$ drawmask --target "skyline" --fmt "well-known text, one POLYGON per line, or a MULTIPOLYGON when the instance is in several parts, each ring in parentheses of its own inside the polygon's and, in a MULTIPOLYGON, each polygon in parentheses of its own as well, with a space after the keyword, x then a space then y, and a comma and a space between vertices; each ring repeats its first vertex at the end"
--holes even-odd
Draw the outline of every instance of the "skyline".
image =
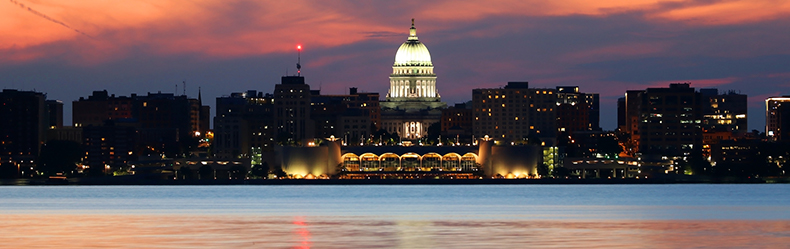
POLYGON ((733 90, 749 95, 749 129, 764 131, 764 98, 771 96, 787 95, 790 84, 790 36, 786 31, 790 18, 790 4, 767 1, 612 1, 605 3, 576 2, 566 4, 513 1, 476 2, 470 1, 399 2, 395 3, 318 2, 272 3, 189 1, 111 3, 96 1, 81 1, 69 3, 17 1, 11 0, 0 11, 8 19, 0 20, 0 75, 0 88, 44 91, 50 98, 64 101, 64 123, 71 123, 71 101, 89 96, 92 91, 105 89, 112 94, 128 96, 132 93, 160 92, 181 94, 182 80, 187 82, 187 96, 196 97, 198 86, 203 90, 204 103, 214 107, 214 98, 248 90, 271 92, 281 76, 296 73, 296 44, 302 44, 302 74, 311 88, 330 94, 344 93, 351 87, 386 95, 394 53, 407 36, 411 17, 416 19, 417 34, 429 49, 436 68, 438 92, 448 104, 471 100, 471 89, 503 86, 509 81, 529 81, 534 88, 577 84, 583 92, 601 93, 601 127, 607 130, 616 129, 616 101, 625 91, 667 86, 672 82, 690 82, 693 88, 717 88, 721 91, 733 90))

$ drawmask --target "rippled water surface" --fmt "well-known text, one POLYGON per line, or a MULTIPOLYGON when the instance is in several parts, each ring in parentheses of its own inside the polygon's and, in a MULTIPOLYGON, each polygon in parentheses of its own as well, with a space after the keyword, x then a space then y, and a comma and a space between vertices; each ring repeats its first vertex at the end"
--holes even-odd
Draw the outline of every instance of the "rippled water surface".
POLYGON ((790 246, 790 185, 771 184, 751 185, 695 185, 582 185, 336 186, 52 186, 0 187, 0 247, 5 248, 528 248, 542 247, 561 248, 667 248, 690 247, 726 248, 773 248, 790 246))

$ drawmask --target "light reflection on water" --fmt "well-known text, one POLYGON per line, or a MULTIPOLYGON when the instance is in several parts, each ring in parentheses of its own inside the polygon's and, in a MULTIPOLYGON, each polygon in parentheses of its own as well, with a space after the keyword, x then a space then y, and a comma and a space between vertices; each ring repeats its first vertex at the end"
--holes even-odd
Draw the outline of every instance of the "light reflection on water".
POLYGON ((6 215, 0 228, 0 244, 7 248, 519 248, 549 247, 554 248, 677 248, 698 247, 721 248, 774 248, 787 246, 790 241, 790 221, 648 221, 644 220, 586 221, 562 220, 400 220, 387 217, 311 217, 298 216, 288 217, 222 215, 218 216, 162 215, 6 215))
POLYGON ((47 187, 0 187, 0 247, 5 248, 499 248, 530 247, 573 248, 666 248, 691 247, 768 248, 785 247, 790 241, 790 185, 680 185, 468 186, 69 186, 47 187))

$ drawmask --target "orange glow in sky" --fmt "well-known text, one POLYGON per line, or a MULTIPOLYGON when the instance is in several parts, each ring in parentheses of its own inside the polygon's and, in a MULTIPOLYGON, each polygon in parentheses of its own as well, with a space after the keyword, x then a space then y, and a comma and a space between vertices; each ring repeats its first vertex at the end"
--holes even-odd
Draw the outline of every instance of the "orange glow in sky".
MULTIPOLYGON (((64 1, 44 0, 11 0, 2 3, 0 25, 0 50, 11 55, 1 60, 25 61, 63 52, 64 47, 42 50, 40 46, 60 43, 69 44, 69 48, 83 51, 85 56, 79 60, 87 62, 97 62, 125 56, 129 48, 144 45, 151 51, 162 54, 183 53, 196 53, 212 57, 230 57, 254 54, 281 53, 297 39, 312 43, 316 47, 333 47, 379 38, 368 36, 366 32, 400 32, 409 18, 416 17, 419 28, 420 22, 442 24, 431 26, 431 32, 454 28, 458 23, 467 23, 499 16, 526 16, 530 17, 583 15, 590 16, 606 16, 632 12, 654 22, 678 22, 684 25, 726 25, 764 21, 790 15, 790 2, 758 0, 741 0, 717 2, 634 0, 588 1, 582 0, 560 1, 495 1, 437 1, 416 5, 412 3, 388 3, 384 6, 368 3, 305 1, 232 2, 211 0, 181 1, 113 1, 87 0, 64 1), (394 14, 385 13, 392 8, 401 10, 394 14), (49 20, 35 13, 44 14, 49 20)), ((502 24, 514 29, 530 23, 502 24)))

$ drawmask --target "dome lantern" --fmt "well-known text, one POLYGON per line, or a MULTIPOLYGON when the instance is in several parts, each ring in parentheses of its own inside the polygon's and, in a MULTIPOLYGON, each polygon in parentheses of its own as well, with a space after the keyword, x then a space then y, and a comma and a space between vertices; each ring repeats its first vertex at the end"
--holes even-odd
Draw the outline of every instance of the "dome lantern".
POLYGON ((426 46, 419 41, 416 35, 416 29, 414 26, 414 19, 412 19, 412 24, 407 41, 402 44, 396 53, 394 66, 432 66, 430 54, 426 46))

